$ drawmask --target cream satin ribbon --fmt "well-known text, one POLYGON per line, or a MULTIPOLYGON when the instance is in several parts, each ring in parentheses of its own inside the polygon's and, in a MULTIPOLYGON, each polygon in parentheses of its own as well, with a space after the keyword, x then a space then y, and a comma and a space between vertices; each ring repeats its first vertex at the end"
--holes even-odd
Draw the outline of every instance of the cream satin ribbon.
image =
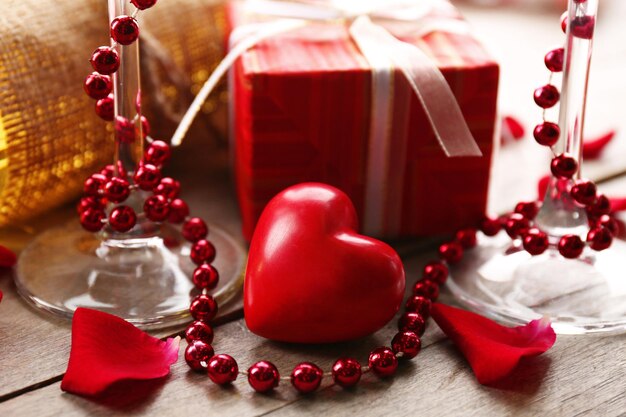
POLYGON ((245 24, 236 28, 231 35, 232 48, 205 83, 182 120, 171 140, 172 146, 179 146, 192 122, 211 92, 240 56, 263 40, 317 22, 340 23, 351 22, 348 32, 372 68, 372 104, 363 225, 366 233, 373 235, 383 235, 385 207, 390 203, 386 199, 385 187, 389 161, 390 126, 393 117, 389 110, 392 103, 392 78, 396 67, 404 75, 422 106, 438 141, 447 157, 482 156, 481 151, 474 140, 452 91, 435 63, 416 46, 400 40, 385 27, 391 23, 406 22, 404 29, 410 28, 410 33, 401 34, 422 37, 435 31, 468 34, 469 30, 466 22, 452 19, 430 17, 433 11, 438 10, 449 13, 454 7, 445 0, 248 0, 241 5, 244 13, 273 17, 270 21, 245 24))

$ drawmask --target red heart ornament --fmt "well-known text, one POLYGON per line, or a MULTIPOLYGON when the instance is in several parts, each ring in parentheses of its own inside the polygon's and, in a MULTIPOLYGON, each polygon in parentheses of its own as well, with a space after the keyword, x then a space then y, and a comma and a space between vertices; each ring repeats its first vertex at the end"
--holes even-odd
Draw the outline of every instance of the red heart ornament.
POLYGON ((356 233, 358 222, 354 206, 346 194, 331 186, 315 183, 305 183, 288 188, 272 199, 263 212, 255 230, 251 243, 244 287, 244 308, 246 324, 254 334, 278 341, 305 343, 323 343, 343 341, 363 337, 376 331, 390 321, 400 307, 405 289, 405 273, 400 257, 388 244, 356 233))

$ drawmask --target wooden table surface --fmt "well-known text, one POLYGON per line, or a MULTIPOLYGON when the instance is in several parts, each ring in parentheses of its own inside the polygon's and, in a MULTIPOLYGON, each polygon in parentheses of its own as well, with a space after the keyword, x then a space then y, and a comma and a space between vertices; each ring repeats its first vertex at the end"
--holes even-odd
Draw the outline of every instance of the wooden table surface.
MULTIPOLYGON (((62 393, 59 383, 66 367, 70 346, 70 324, 35 311, 19 298, 9 274, 0 275, 0 289, 6 294, 0 306, 0 416, 147 415, 216 415, 222 416, 267 415, 285 416, 306 414, 383 416, 390 415, 580 415, 617 416, 626 414, 626 336, 598 337, 559 336, 553 349, 544 355, 527 361, 498 387, 486 387, 478 384, 464 359, 433 323, 424 336, 424 349, 416 359, 402 364, 393 380, 379 380, 368 374, 356 390, 346 392, 326 382, 314 396, 297 395, 290 386, 283 386, 271 395, 255 395, 241 377, 232 388, 222 389, 212 384, 206 376, 190 372, 182 359, 185 343, 181 342, 181 359, 172 368, 171 375, 163 380, 132 385, 96 401, 62 393)), ((503 113, 515 114, 530 125, 538 119, 539 113, 530 100, 532 88, 543 83, 547 75, 541 64, 544 51, 564 39, 558 28, 558 13, 542 14, 519 9, 496 11, 464 6, 463 10, 502 63, 503 75, 501 106, 503 113)), ((365 359, 370 348, 386 343, 395 332, 394 322, 367 339, 335 346, 297 346, 270 342, 249 333, 242 319, 240 299, 223 308, 216 331, 216 351, 233 354, 243 369, 261 358, 274 361, 284 375, 301 360, 311 360, 328 370, 334 358, 346 353, 365 359)), ((621 0, 606 4, 599 30, 590 103, 588 131, 592 133, 615 126, 626 132, 624 116, 626 85, 622 76, 626 57, 620 20, 626 8, 621 0)), ((202 215, 239 237, 239 220, 224 153, 197 144, 200 138, 176 155, 175 165, 185 180, 186 196, 202 215)), ((507 210, 516 200, 534 198, 536 179, 545 173, 547 155, 528 138, 522 142, 506 146, 495 160, 490 206, 497 212, 507 210)), ((605 180, 601 189, 612 195, 626 195, 626 160, 626 141, 621 133, 601 159, 585 165, 586 176, 605 180)), ((30 223, 28 227, 0 230, 0 243, 19 250, 39 231, 72 215, 72 208, 65 208, 30 223)), ((415 281, 424 263, 433 257, 434 246, 426 242, 406 242, 396 247, 404 260, 408 279, 415 281)), ((154 333, 161 337, 177 333, 181 329, 170 329, 154 333)), ((444 290, 443 302, 454 302, 444 290)))

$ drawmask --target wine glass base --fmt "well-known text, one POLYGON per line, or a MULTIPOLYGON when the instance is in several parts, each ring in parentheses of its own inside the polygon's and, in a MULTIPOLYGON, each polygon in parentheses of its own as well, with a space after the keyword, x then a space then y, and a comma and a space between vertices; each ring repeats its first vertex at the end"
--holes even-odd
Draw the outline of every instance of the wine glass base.
POLYGON ((581 258, 574 260, 565 259, 553 248, 538 256, 531 256, 521 248, 520 242, 511 242, 509 237, 502 233, 494 238, 480 237, 478 246, 468 252, 463 261, 451 268, 448 287, 461 303, 469 308, 508 324, 524 324, 532 320, 547 316, 551 319, 554 330, 560 334, 621 333, 626 332, 626 277, 624 270, 626 255, 626 243, 616 239, 611 248, 602 252, 596 252, 586 249, 581 258))
MULTIPOLYGON (((190 244, 183 239, 178 230, 170 226, 163 226, 161 236, 121 241, 102 241, 93 234, 83 231, 77 221, 72 221, 65 225, 47 230, 36 238, 20 255, 17 266, 15 279, 18 291, 29 303, 42 310, 64 318, 70 319, 78 307, 92 308, 118 316, 141 328, 167 327, 189 321, 189 299, 198 293, 190 278, 195 267, 189 258, 190 244)), ((236 294, 242 286, 246 255, 244 249, 224 231, 216 227, 210 227, 210 239, 216 248, 218 256, 213 264, 220 273, 220 282, 212 293, 220 304, 224 304, 236 294)))

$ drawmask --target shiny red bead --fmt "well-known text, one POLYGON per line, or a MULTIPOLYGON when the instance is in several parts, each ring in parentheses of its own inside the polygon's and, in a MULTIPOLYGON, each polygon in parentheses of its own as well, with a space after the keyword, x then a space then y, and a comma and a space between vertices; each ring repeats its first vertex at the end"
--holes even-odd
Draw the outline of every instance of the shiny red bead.
POLYGON ((564 34, 567 30, 568 20, 569 19, 568 10, 561 15, 560 21, 561 23, 561 28, 564 34))
POLYGON ((588 233, 587 238, 587 242, 589 242, 591 248, 596 251, 602 251, 609 248, 612 243, 613 237, 611 233, 608 229, 602 227, 591 229, 588 233))
POLYGON ((332 376, 335 383, 344 388, 350 388, 356 385, 359 381, 362 375, 362 371, 360 363, 356 359, 350 358, 339 358, 334 364, 332 368, 332 376))
POLYGON ((130 16, 120 16, 111 21, 110 35, 113 40, 122 45, 128 45, 134 42, 139 36, 139 27, 136 19, 130 16))
POLYGON ((217 285, 219 281, 219 274, 217 270, 212 265, 208 264, 203 264, 198 266, 194 271, 192 280, 195 286, 200 289, 214 289, 217 285))
POLYGON ((597 221, 597 226, 605 228, 613 235, 611 236, 618 236, 620 231, 619 225, 617 221, 609 215, 602 215, 597 221))
POLYGON ((112 83, 110 77, 106 75, 102 75, 98 73, 94 72, 86 77, 84 84, 84 90, 88 96, 96 100, 105 98, 110 94, 112 90, 112 83))
POLYGON ((576 160, 571 156, 567 154, 561 154, 552 159, 551 164, 551 171, 553 175, 559 178, 566 179, 572 178, 578 170, 578 164, 576 160))
POLYGON ((118 206, 111 211, 109 215, 109 224, 115 231, 122 232, 127 232, 132 229, 135 225, 137 220, 137 216, 132 208, 127 206, 118 206))
POLYGON ((88 196, 99 197, 100 193, 104 188, 108 181, 107 177, 101 174, 92 174, 85 182, 83 188, 84 194, 88 196))
POLYGON ((592 39, 594 34, 595 26, 595 18, 592 16, 578 16, 571 22, 572 26, 571 29, 573 36, 583 39, 592 39))
POLYGON ((398 361, 394 352, 389 347, 379 347, 372 351, 369 356, 369 366, 372 372, 381 377, 387 377, 394 374, 398 365, 398 361))
POLYGON ((594 218, 598 218, 604 215, 610 214, 611 210, 611 204, 609 199, 603 194, 599 194, 594 202, 590 205, 586 207, 586 211, 589 217, 594 218))
POLYGON ((212 382, 219 385, 224 385, 229 384, 235 381, 238 375, 238 365, 234 358, 226 354, 220 354, 212 357, 207 364, 207 373, 212 382))
POLYGON ((187 204, 181 199, 175 199, 170 202, 170 213, 168 219, 169 222, 176 224, 182 223, 188 217, 190 212, 187 204))
POLYGON ((101 230, 104 226, 103 220, 106 218, 106 215, 102 209, 92 208, 87 208, 81 213, 80 218, 80 222, 82 227, 86 230, 90 232, 97 232, 101 230))
POLYGON ((147 118, 146 117, 142 115, 140 119, 141 121, 142 138, 144 139, 149 135, 150 131, 150 124, 147 118))
POLYGON ((138 167, 135 173, 134 178, 135 183, 143 190, 147 191, 151 191, 159 184, 161 177, 160 170, 155 166, 151 164, 143 164, 138 167))
POLYGON ((560 128, 557 123, 549 122, 543 122, 535 127, 533 131, 533 135, 537 143, 541 145, 550 147, 557 143, 560 137, 560 128))
POLYGON ((480 230, 487 236, 493 236, 497 235, 500 231, 502 227, 501 221, 497 218, 486 217, 481 221, 480 230))
POLYGON ((136 128, 135 123, 126 118, 122 116, 116 116, 114 126, 116 134, 116 138, 119 142, 124 143, 131 143, 135 142, 136 138, 136 128))
POLYGON ((204 239, 208 234, 208 228, 206 224, 202 219, 196 217, 188 220, 184 223, 182 230, 183 237, 187 240, 191 242, 195 242, 199 240, 204 239))
POLYGON ((209 263, 213 262, 216 256, 216 249, 212 243, 205 239, 201 239, 193 244, 190 253, 190 257, 193 262, 198 265, 202 265, 204 263, 209 263))
POLYGON ((469 249, 475 247, 477 243, 476 230, 472 229, 464 229, 457 231, 455 237, 456 241, 460 244, 463 249, 469 249))
POLYGON ((186 349, 184 354, 185 360, 189 366, 192 370, 199 371, 204 369, 203 363, 206 365, 210 359, 214 356, 214 350, 211 345, 199 340, 197 340, 189 344, 186 349))
POLYGON ((529 220, 520 213, 511 213, 507 218, 505 224, 505 229, 508 235, 512 238, 517 238, 525 234, 529 230, 530 226, 529 220))
POLYGON ((323 373, 322 369, 312 363, 304 362, 297 365, 292 372, 291 377, 291 382, 295 389, 301 393, 309 393, 318 389, 322 381, 323 373))
POLYGON ((426 328, 426 324, 424 318, 419 314, 415 312, 405 312, 400 318, 398 322, 398 329, 403 332, 404 331, 412 331, 420 336, 424 333, 426 328))
POLYGON ((144 212, 147 218, 152 221, 157 222, 163 222, 168 218, 170 209, 169 208, 169 204, 167 198, 162 195, 153 195, 145 200, 144 207, 144 212))
POLYGON ((153 164, 158 166, 163 164, 169 159, 171 155, 171 151, 170 146, 166 143, 159 140, 155 140, 149 146, 145 153, 145 158, 146 162, 153 164))
POLYGON ((557 48, 547 53, 544 59, 545 64, 548 69, 552 72, 559 72, 563 71, 564 57, 564 48, 557 48))
POLYGON ((214 337, 214 331, 210 325, 202 321, 193 321, 187 328, 185 332, 185 338, 188 343, 199 340, 207 344, 212 344, 214 337))
POLYGON ((81 199, 77 206, 77 211, 79 215, 88 209, 102 210, 106 207, 104 203, 101 199, 92 196, 88 196, 81 199))
POLYGON ((154 189, 154 193, 165 197, 169 200, 175 199, 179 195, 180 191, 180 183, 177 181, 169 177, 164 177, 166 178, 162 178, 158 186, 154 189))
POLYGON ((447 266, 441 262, 437 261, 433 261, 426 264, 423 270, 423 279, 427 279, 432 281, 442 286, 446 281, 449 275, 449 271, 447 266))
POLYGON ((112 94, 109 94, 107 97, 97 100, 95 106, 95 111, 98 116, 102 119, 106 121, 114 121, 114 98, 112 94))
POLYGON ((428 280, 421 280, 416 283, 413 288, 413 296, 420 296, 430 299, 428 300, 434 301, 438 298, 439 294, 439 288, 438 284, 432 281, 428 280))
POLYGON ((137 9, 144 10, 149 8, 153 6, 157 3, 157 0, 131 0, 131 2, 137 9))
POLYGON ((523 240, 523 246, 526 251, 532 255, 539 255, 545 252, 549 245, 548 237, 546 233, 536 228, 532 228, 524 235, 523 240))
POLYGON ((429 299, 423 296, 416 295, 410 297, 407 301, 405 305, 406 311, 415 312, 422 316, 424 318, 428 318, 430 315, 430 311, 432 303, 429 299))
POLYGON ((118 169, 116 174, 115 170, 115 166, 111 164, 105 166, 100 172, 100 174, 104 175, 107 179, 110 179, 116 176, 124 179, 128 178, 127 177, 126 173, 120 161, 118 161, 118 169))
POLYGON ((550 108, 557 104, 560 98, 560 94, 558 90, 555 86, 551 85, 544 85, 544 86, 537 88, 534 93, 534 100, 536 104, 540 107, 545 109, 550 108))
POLYGON ((392 340, 391 344, 392 350, 396 353, 403 353, 403 358, 411 359, 417 356, 421 349, 421 341, 419 337, 415 332, 409 331, 403 331, 396 334, 392 340))
POLYGON ((462 246, 458 243, 454 242, 444 243, 444 244, 440 245, 439 249, 439 253, 440 257, 450 264, 455 264, 461 261, 463 256, 463 250, 462 246))
POLYGON ((130 194, 130 187, 128 181, 122 178, 114 177, 109 180, 106 184, 104 188, 104 194, 107 199, 113 202, 118 203, 122 202, 126 200, 130 194))
POLYGON ((539 211, 539 205, 535 202, 519 202, 516 206, 514 211, 522 215, 529 220, 533 220, 537 215, 539 211))
POLYGON ((95 71, 101 74, 108 75, 115 73, 119 69, 120 63, 120 59, 118 54, 116 50, 110 47, 103 46, 98 48, 93 52, 90 62, 92 66, 95 71))
POLYGON ((561 238, 558 244, 558 249, 560 254, 566 258, 570 259, 574 259, 579 257, 582 253, 584 249, 585 245, 581 238, 578 235, 566 235, 561 238))
POLYGON ((200 321, 208 322, 213 319, 216 315, 218 311, 218 307, 217 303, 213 297, 209 295, 204 294, 200 294, 194 298, 190 306, 190 312, 192 316, 195 320, 202 320, 200 321))
POLYGON ((265 361, 260 361, 251 366, 248 370, 248 382, 255 391, 263 393, 273 390, 274 388, 278 386, 280 378, 278 370, 271 362, 265 361))
POLYGON ((595 202, 597 193, 597 188, 595 184, 591 181, 587 180, 577 180, 575 184, 571 187, 571 195, 574 200, 580 204, 586 206, 593 204, 595 202))

